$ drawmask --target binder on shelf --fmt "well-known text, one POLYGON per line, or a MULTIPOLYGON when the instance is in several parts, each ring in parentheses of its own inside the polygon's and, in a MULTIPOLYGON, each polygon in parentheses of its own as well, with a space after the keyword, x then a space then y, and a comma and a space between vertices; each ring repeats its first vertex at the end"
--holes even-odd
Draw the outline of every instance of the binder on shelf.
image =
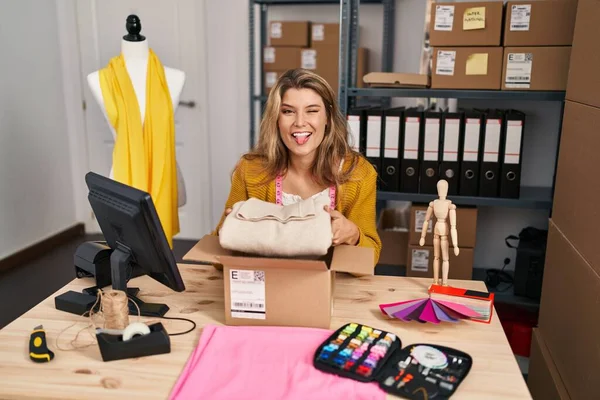
POLYGON ((403 141, 400 164, 400 191, 408 193, 418 193, 419 189, 420 154, 419 150, 421 146, 423 126, 423 120, 424 114, 422 110, 418 108, 410 108, 405 111, 402 123, 402 133, 403 141))
POLYGON ((460 139, 465 136, 463 130, 464 112, 451 112, 444 110, 442 117, 442 141, 442 152, 440 168, 440 179, 445 179, 448 183, 448 195, 459 195, 460 165, 459 150, 462 144, 460 139))
POLYGON ((365 151, 366 143, 363 141, 366 137, 366 128, 367 118, 366 113, 372 106, 361 106, 349 109, 347 113, 348 128, 350 137, 349 138, 350 145, 353 150, 365 155, 365 151))
POLYGON ((401 123, 404 113, 404 107, 397 107, 395 108, 388 108, 383 110, 383 118, 382 123, 383 137, 382 141, 383 145, 382 167, 381 178, 381 191, 398 192, 400 179, 400 156, 402 149, 401 123))
POLYGON ((367 121, 366 123, 365 138, 362 140, 365 144, 365 155, 367 159, 374 167, 379 177, 377 187, 379 188, 380 184, 382 167, 381 162, 381 148, 382 126, 382 109, 373 107, 366 111, 366 117, 367 121))
POLYGON ((504 113, 500 110, 486 110, 484 120, 485 118, 482 152, 480 181, 479 196, 484 197, 499 197, 500 165, 501 144, 503 141, 502 137, 504 122, 504 113))
POLYGON ((419 192, 427 194, 437 194, 437 183, 439 179, 440 153, 440 136, 442 117, 442 112, 426 111, 424 115, 423 142, 420 153, 421 162, 420 169, 420 175, 419 192))
POLYGON ((480 165, 480 158, 481 138, 483 127, 483 113, 476 110, 466 110, 464 113, 464 121, 462 142, 462 146, 460 152, 460 171, 459 194, 462 196, 477 196, 479 191, 480 165))
POLYGON ((525 121, 525 113, 515 110, 507 110, 505 117, 505 127, 504 142, 501 160, 500 189, 500 197, 509 198, 519 198, 520 194, 521 170, 522 160, 523 136, 525 121))

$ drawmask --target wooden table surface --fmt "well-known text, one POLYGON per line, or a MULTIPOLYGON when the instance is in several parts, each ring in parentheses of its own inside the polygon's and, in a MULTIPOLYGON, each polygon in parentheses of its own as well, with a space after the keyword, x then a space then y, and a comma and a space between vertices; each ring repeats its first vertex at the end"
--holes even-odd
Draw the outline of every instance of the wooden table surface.
MULTIPOLYGON (((0 331, 0 398, 67 399, 166 399, 198 341, 203 324, 224 324, 223 274, 210 266, 179 264, 187 288, 186 292, 176 293, 147 277, 134 278, 129 283, 130 287, 141 287, 140 297, 146 301, 166 303, 171 309, 166 316, 190 318, 198 324, 197 330, 185 335, 171 336, 171 353, 142 358, 107 362, 102 361, 97 345, 78 350, 64 351, 57 349, 56 342, 58 334, 74 322, 79 322, 60 336, 60 347, 67 347, 78 331, 87 325, 88 319, 54 309, 54 296, 69 290, 79 291, 94 284, 89 278, 74 280, 0 331), (49 347, 55 354, 55 359, 48 364, 36 364, 28 358, 29 335, 34 327, 41 324, 45 327, 49 347)), ((358 322, 396 333, 405 345, 425 342, 453 347, 472 355, 473 367, 452 398, 461 399, 531 399, 530 395, 498 318, 494 315, 491 324, 462 321, 456 324, 444 323, 438 325, 385 319, 379 311, 378 304, 419 298, 425 296, 430 279, 381 276, 355 278, 341 274, 336 277, 334 312, 331 328, 335 329, 348 322, 358 322)), ((161 320, 169 332, 185 331, 190 327, 189 322, 161 320)), ((479 281, 451 281, 451 285, 478 290, 485 290, 485 285, 479 281)), ((90 343, 93 339, 85 332, 80 335, 79 344, 90 343)), ((156 321, 149 318, 143 318, 145 322, 156 321)))

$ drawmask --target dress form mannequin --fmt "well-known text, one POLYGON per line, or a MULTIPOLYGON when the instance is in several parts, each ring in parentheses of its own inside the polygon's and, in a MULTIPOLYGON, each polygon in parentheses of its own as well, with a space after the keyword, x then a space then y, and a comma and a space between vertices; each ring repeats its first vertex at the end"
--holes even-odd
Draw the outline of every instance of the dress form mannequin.
MULTIPOLYGON (((124 36, 121 41, 121 50, 125 63, 140 109, 141 118, 144 122, 146 103, 146 81, 149 46, 145 36, 141 35, 141 23, 139 18, 135 15, 128 15, 126 22, 126 29, 128 34, 124 36)), ((164 67, 165 75, 173 105, 173 112, 177 111, 176 110, 185 81, 185 72, 168 67, 164 67)), ((99 71, 91 72, 87 77, 88 85, 104 116, 108 124, 114 139, 116 139, 116 133, 113 127, 109 122, 104 105, 103 97, 100 84, 99 71)), ((186 203, 186 195, 185 186, 178 163, 177 163, 178 203, 180 207, 186 203)), ((113 171, 111 166, 110 177, 113 178, 113 171)))
POLYGON ((442 254, 442 278, 441 285, 447 286, 449 267, 449 255, 448 226, 447 219, 449 216, 450 222, 450 233, 454 249, 455 256, 459 256, 458 238, 456 224, 456 205, 446 198, 448 191, 448 183, 444 179, 437 182, 437 190, 439 198, 429 203, 422 229, 420 242, 420 246, 424 246, 425 242, 425 237, 428 227, 429 222, 434 214, 436 218, 436 223, 434 227, 434 236, 433 240, 434 254, 433 268, 434 272, 433 284, 439 284, 439 267, 440 249, 442 254))

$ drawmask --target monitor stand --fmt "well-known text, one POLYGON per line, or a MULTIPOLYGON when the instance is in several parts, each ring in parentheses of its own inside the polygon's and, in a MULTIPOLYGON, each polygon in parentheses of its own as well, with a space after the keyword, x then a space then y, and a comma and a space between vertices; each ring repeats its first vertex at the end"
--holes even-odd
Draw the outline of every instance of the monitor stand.
POLYGON ((110 258, 112 287, 115 290, 125 291, 131 301, 128 301, 129 315, 138 315, 138 307, 141 316, 156 317, 163 317, 169 311, 169 307, 165 304, 155 303, 147 303, 138 298, 139 288, 127 288, 128 275, 132 268, 132 258, 131 251, 125 246, 117 242, 117 247, 112 253, 110 258), (137 308, 133 302, 137 303, 137 308))

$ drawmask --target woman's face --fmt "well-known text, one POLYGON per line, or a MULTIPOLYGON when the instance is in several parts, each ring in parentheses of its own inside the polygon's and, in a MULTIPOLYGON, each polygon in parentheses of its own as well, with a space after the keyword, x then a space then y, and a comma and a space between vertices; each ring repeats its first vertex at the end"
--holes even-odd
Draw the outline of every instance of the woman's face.
POLYGON ((323 140, 327 119, 326 109, 321 96, 312 89, 297 89, 291 88, 286 91, 282 99, 282 103, 278 120, 279 131, 282 139, 287 148, 293 155, 301 157, 314 156, 315 151, 323 140))

